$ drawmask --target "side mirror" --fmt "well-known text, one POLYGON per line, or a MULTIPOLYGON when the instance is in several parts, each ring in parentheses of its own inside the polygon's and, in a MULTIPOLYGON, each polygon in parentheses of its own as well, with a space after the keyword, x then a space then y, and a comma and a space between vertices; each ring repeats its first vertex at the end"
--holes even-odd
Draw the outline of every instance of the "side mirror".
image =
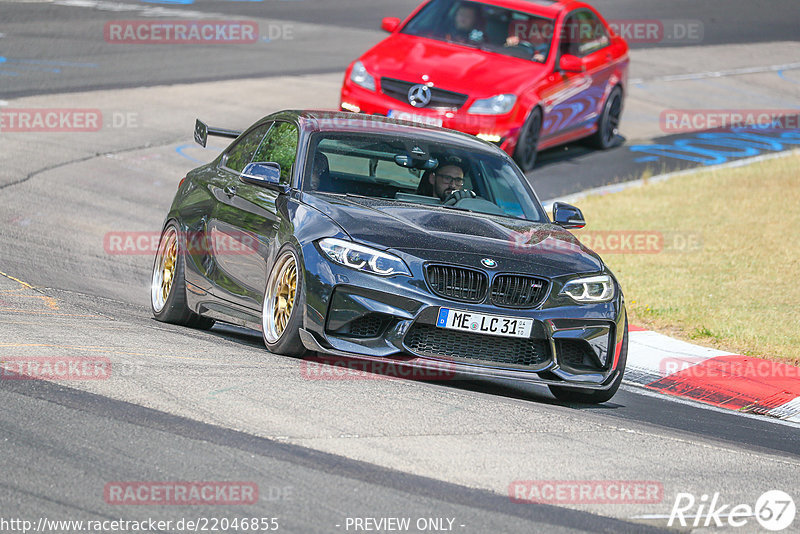
POLYGON ((575 72, 579 73, 585 71, 585 65, 584 61, 580 58, 576 56, 567 54, 561 56, 559 63, 560 70, 568 72, 575 72))
POLYGON ((555 224, 566 229, 577 229, 585 227, 586 223, 583 215, 580 209, 574 206, 560 202, 553 203, 553 219, 555 224))
POLYGON ((274 162, 258 162, 247 164, 240 175, 240 179, 244 182, 264 187, 284 193, 288 192, 289 186, 280 183, 281 173, 281 169, 279 164, 274 162))
POLYGON ((394 17, 387 17, 382 19, 381 28, 388 33, 392 33, 396 31, 402 21, 398 18, 394 17))

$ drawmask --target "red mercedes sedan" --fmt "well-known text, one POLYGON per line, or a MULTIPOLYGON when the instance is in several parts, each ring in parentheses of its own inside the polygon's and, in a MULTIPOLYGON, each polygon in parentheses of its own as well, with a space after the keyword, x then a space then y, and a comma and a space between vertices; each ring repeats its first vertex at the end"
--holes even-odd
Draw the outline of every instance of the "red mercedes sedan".
POLYGON ((628 45, 595 9, 585 3, 569 0, 429 0, 417 8, 405 21, 395 18, 385 18, 381 27, 392 35, 375 46, 348 67, 341 93, 341 110, 381 115, 463 131, 499 145, 527 172, 535 166, 537 151, 587 137, 601 150, 616 145, 627 81, 628 45))

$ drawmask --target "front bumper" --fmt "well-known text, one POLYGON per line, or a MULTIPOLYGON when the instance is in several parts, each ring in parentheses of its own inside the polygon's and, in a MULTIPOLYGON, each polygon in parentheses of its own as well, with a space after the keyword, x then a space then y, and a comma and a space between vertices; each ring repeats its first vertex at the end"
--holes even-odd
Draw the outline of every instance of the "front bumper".
POLYGON ((367 90, 347 80, 341 90, 340 108, 344 111, 356 111, 353 106, 361 113, 387 116, 390 111, 441 121, 441 126, 484 138, 496 144, 509 154, 513 153, 525 116, 519 114, 518 105, 510 112, 504 115, 477 115, 466 113, 474 101, 472 97, 458 110, 431 108, 415 108, 409 104, 381 93, 379 88, 376 92, 367 90))
MULTIPOLYGON (((552 378, 531 372, 466 365, 455 362, 444 365, 425 358, 415 357, 406 358, 391 358, 391 363, 421 372, 393 373, 402 377, 417 378, 425 380, 436 380, 462 378, 486 378, 509 379, 525 382, 546 385, 567 386, 580 389, 593 390, 606 390, 610 388, 622 370, 614 370, 607 379, 601 382, 570 381, 568 374, 552 378)), ((299 334, 306 349, 322 354, 341 358, 354 359, 381 364, 387 364, 387 358, 377 357, 364 354, 342 351, 322 346, 314 335, 305 329, 301 329, 299 334)), ((334 360, 329 362, 335 365, 339 363, 334 360)))
POLYGON ((391 362, 412 368, 446 370, 445 376, 458 377, 502 378, 543 384, 600 390, 608 389, 623 370, 620 360, 625 312, 621 293, 611 302, 588 305, 567 304, 562 297, 552 296, 559 289, 557 280, 551 283, 551 293, 539 307, 531 309, 507 309, 487 303, 469 304, 438 297, 428 289, 424 276, 425 262, 408 262, 414 277, 400 276, 384 278, 352 270, 327 261, 312 244, 303 249, 306 265, 317 265, 316 272, 306 273, 307 295, 315 295, 314 299, 307 299, 307 311, 301 339, 308 350, 328 355, 377 362, 391 362), (490 314, 534 319, 534 326, 530 338, 523 340, 442 329, 435 326, 440 307, 490 314), (518 359, 515 355, 524 352, 533 356, 518 359))

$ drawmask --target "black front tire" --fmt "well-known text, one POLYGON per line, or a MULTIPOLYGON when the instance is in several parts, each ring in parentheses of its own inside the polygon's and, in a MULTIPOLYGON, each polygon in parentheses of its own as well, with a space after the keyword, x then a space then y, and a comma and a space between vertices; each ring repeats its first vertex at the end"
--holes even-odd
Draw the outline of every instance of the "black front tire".
POLYGON ((548 386, 552 394, 559 400, 564 402, 588 404, 599 404, 609 401, 616 393, 621 385, 627 360, 628 342, 628 325, 626 318, 622 344, 618 368, 621 371, 608 390, 589 390, 559 386, 548 386))

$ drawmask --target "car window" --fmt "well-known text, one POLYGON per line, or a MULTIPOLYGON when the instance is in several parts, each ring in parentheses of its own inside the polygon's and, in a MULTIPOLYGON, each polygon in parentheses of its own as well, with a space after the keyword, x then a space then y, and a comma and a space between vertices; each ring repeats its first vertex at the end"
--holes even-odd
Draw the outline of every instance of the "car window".
POLYGON ((464 0, 433 0, 403 27, 402 33, 465 45, 496 53, 523 58, 544 63, 549 53, 554 33, 554 20, 497 6, 464 0))
POLYGON ((252 161, 254 153, 261 143, 264 136, 271 126, 271 123, 266 123, 258 126, 238 139, 225 155, 223 161, 223 166, 240 174, 245 166, 252 161))
POLYGON ((349 155, 341 151, 338 146, 326 143, 320 151, 328 158, 329 172, 341 176, 348 175, 369 177, 375 180, 406 188, 416 188, 419 182, 420 176, 419 171, 398 166, 395 162, 386 159, 365 157, 361 155, 349 155))
POLYGON ((500 207, 507 214, 519 218, 529 218, 530 213, 528 213, 520 199, 524 197, 524 192, 522 186, 516 178, 510 167, 501 165, 497 165, 497 162, 485 161, 481 161, 481 171, 484 175, 491 176, 492 180, 486 180, 486 184, 494 203, 500 207))
POLYGON ((602 21, 592 12, 586 9, 582 9, 571 13, 565 22, 560 35, 560 53, 574 55, 580 57, 586 56, 609 45, 610 41, 608 32, 602 21))
POLYGON ((256 151, 253 161, 262 162, 274 162, 279 164, 281 168, 281 182, 288 183, 292 168, 295 162, 296 158, 298 142, 298 129, 294 124, 287 122, 276 122, 256 151))
MULTIPOLYGON (((417 203, 442 206, 443 200, 434 190, 432 175, 443 168, 441 183, 455 184, 454 189, 472 190, 477 196, 462 209, 483 213, 536 221, 546 220, 541 207, 523 183, 524 177, 508 160, 490 152, 476 151, 436 142, 426 142, 392 134, 387 135, 323 132, 314 135, 310 144, 309 159, 314 164, 306 166, 303 190, 308 191, 371 197, 406 203, 417 203), (464 181, 456 183, 450 176, 459 170, 452 166, 460 167, 464 181)), ((448 195, 446 184, 442 189, 444 195, 448 195)))

